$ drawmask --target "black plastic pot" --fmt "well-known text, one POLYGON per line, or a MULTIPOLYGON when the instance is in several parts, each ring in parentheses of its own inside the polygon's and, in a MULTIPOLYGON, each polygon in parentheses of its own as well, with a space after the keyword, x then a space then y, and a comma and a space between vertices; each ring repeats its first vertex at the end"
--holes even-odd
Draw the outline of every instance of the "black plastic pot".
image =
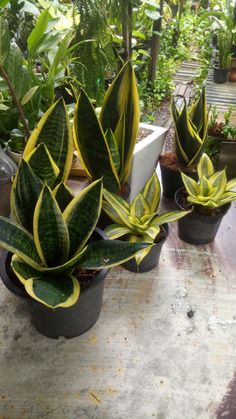
MULTIPOLYGON (((209 243, 214 240, 220 226, 223 217, 227 212, 230 207, 230 204, 227 204, 219 208, 220 212, 216 214, 212 215, 203 215, 198 213, 195 209, 189 214, 179 220, 178 221, 178 234, 180 238, 185 242, 197 245, 201 245, 209 243)), ((176 204, 179 209, 184 210, 180 203, 180 198, 182 193, 184 189, 182 188, 176 192, 175 196, 175 200, 176 204)))
MULTIPOLYGON (((162 178, 162 182, 163 194, 165 197, 173 199, 177 190, 184 186, 183 185, 183 184, 180 171, 170 169, 170 168, 165 166, 165 165, 160 164, 161 174, 162 178)), ((188 172, 187 175, 193 178, 193 179, 197 179, 197 172, 188 172)))
MULTIPOLYGON (((60 308, 52 309, 40 303, 29 296, 18 279, 12 271, 10 267, 11 253, 3 251, 0 261, 0 275, 5 286, 12 292, 22 298, 25 302, 30 313, 32 323, 38 332, 50 338, 57 338, 61 336, 68 338, 72 338, 81 335, 93 326, 96 322, 100 314, 102 304, 104 281, 108 273, 109 269, 99 271, 95 276, 92 281, 87 284, 82 285, 80 295, 78 301, 73 306, 66 308, 60 308)), ((98 234, 102 237, 105 237, 101 230, 96 229, 98 234)))
POLYGON ((137 264, 135 258, 133 258, 127 262, 121 265, 126 269, 126 270, 137 273, 142 273, 150 271, 155 268, 158 264, 163 244, 164 244, 168 236, 169 230, 168 224, 164 224, 163 226, 165 230, 165 235, 161 241, 155 244, 147 255, 143 260, 139 266, 137 264))
POLYGON ((224 169, 226 166, 227 177, 230 179, 236 177, 236 142, 234 141, 222 141, 221 146, 218 164, 219 169, 224 169))
POLYGON ((213 69, 213 77, 214 83, 218 83, 219 84, 227 82, 228 76, 228 69, 219 68, 214 66, 213 69))

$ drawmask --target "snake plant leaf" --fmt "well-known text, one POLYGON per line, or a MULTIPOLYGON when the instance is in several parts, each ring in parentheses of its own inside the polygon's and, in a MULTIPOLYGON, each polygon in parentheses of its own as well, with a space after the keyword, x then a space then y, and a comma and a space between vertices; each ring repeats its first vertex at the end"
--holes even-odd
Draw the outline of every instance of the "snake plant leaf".
POLYGON ((227 182, 226 190, 228 191, 232 191, 236 186, 236 178, 234 178, 227 182))
POLYGON ((160 227, 158 225, 154 226, 155 225, 148 227, 147 231, 146 229, 144 236, 143 234, 143 240, 147 241, 148 243, 151 239, 151 243, 153 243, 160 231, 160 227), (144 238, 145 236, 145 240, 144 238))
POLYGON ((56 200, 53 195, 50 189, 45 185, 40 195, 35 208, 34 215, 33 224, 34 238, 37 250, 45 266, 52 267, 59 264, 63 264, 68 258, 69 250, 69 235, 67 226, 56 200))
POLYGON ((47 148, 44 143, 41 143, 35 148, 26 156, 25 161, 27 161, 34 172, 42 182, 46 182, 51 189, 54 185, 56 180, 60 172, 60 170, 53 160, 47 148))
POLYGON ((37 269, 41 263, 41 261, 34 243, 33 236, 25 229, 23 227, 4 217, 0 217, 0 245, 5 249, 13 253, 15 253, 25 262, 32 267, 37 269))
POLYGON ((216 206, 221 206, 226 204, 228 203, 236 200, 236 192, 225 192, 217 203, 218 205, 216 206))
POLYGON ((189 115, 201 138, 202 138, 203 132, 205 132, 205 128, 206 122, 204 118, 207 114, 206 109, 206 104, 205 87, 203 87, 202 90, 201 95, 195 100, 191 106, 189 111, 189 115))
POLYGON ((117 124, 116 128, 114 132, 114 136, 116 141, 119 152, 120 160, 120 165, 119 174, 121 173, 123 169, 124 159, 124 154, 125 134, 125 114, 123 111, 120 116, 120 118, 117 124))
POLYGON ((223 194, 226 190, 227 184, 227 178, 226 171, 224 168, 224 170, 220 172, 218 177, 212 182, 210 180, 211 185, 216 188, 216 189, 213 195, 211 195, 211 198, 214 198, 215 201, 219 199, 223 194))
POLYGON ((130 207, 130 215, 134 217, 141 218, 142 216, 150 214, 150 207, 147 201, 140 192, 135 198, 132 203, 130 207))
POLYGON ((140 114, 137 86, 135 75, 130 60, 123 67, 113 82, 107 90, 100 115, 100 119, 102 127, 105 132, 110 128, 114 133, 123 112, 125 116, 125 137, 120 139, 116 138, 122 159, 121 163, 122 171, 120 174, 120 178, 121 184, 124 184, 127 179, 131 169, 132 157, 138 134, 140 114), (123 157, 121 151, 122 146, 124 148, 123 157))
POLYGON ((167 223, 179 220, 180 219, 191 212, 193 210, 188 210, 190 211, 176 211, 163 214, 155 218, 151 224, 151 226, 159 226, 164 224, 167 223))
MULTIPOLYGON (((150 251, 153 246, 153 244, 152 244, 143 249, 136 253, 135 258, 135 262, 136 260, 137 267, 139 267, 142 261, 147 255, 150 251)), ((138 243, 143 241, 144 237, 140 237, 135 235, 130 235, 129 240, 130 243, 138 243)), ((148 236, 147 239, 148 240, 149 240, 148 236)))
POLYGON ((88 240, 94 230, 101 212, 102 200, 102 181, 101 179, 94 182, 82 190, 70 203, 66 209, 63 214, 63 218, 68 228, 70 242, 69 257, 73 257, 74 254, 78 254, 82 249, 88 240))
POLYGON ((72 275, 66 274, 56 277, 44 274, 38 277, 34 278, 27 279, 24 285, 26 292, 34 299, 38 301, 46 306, 54 309, 59 307, 66 308, 71 306, 75 304, 79 298, 80 290, 80 286, 78 280, 74 277, 72 275))
POLYGON ((135 253, 140 250, 147 247, 147 243, 136 243, 132 244, 126 241, 121 241, 105 240, 103 241, 98 241, 88 245, 85 251, 81 257, 78 262, 78 266, 82 268, 89 269, 94 269, 109 268, 114 266, 119 263, 123 263, 134 257, 135 253))
POLYGON ((53 193, 60 208, 62 212, 63 212, 72 200, 73 200, 74 196, 69 188, 64 184, 66 183, 61 182, 54 188, 53 193))
POLYGON ((20 257, 15 254, 12 257, 11 262, 11 266, 14 272, 22 284, 25 284, 26 280, 35 277, 40 277, 40 272, 33 268, 22 260, 20 257))
POLYGON ((112 220, 116 223, 119 219, 127 225, 128 225, 128 220, 130 209, 129 204, 122 198, 118 195, 112 193, 104 189, 103 193, 104 197, 106 200, 103 204, 103 208, 105 212, 109 215, 112 220), (112 215, 115 214, 115 217, 112 215))
POLYGON ((34 231, 33 230, 33 216, 36 203, 43 186, 43 184, 39 178, 35 174, 28 163, 23 159, 22 159, 17 173, 14 179, 13 184, 11 195, 11 202, 12 206, 13 214, 18 222, 30 232, 34 231))
POLYGON ((105 229, 105 233, 108 238, 114 240, 128 234, 132 234, 132 230, 127 227, 123 226, 121 226, 118 224, 111 224, 105 229))
MULTIPOLYGON (((184 104, 182 109, 177 120, 173 119, 175 127, 177 140, 176 145, 176 153, 179 160, 185 164, 189 165, 190 160, 192 162, 195 158, 197 154, 202 143, 201 139, 194 129, 194 128, 189 117, 186 101, 184 98, 184 104)), ((173 98, 172 103, 176 106, 173 98)))
POLYGON ((120 190, 120 184, 119 180, 108 144, 92 104, 82 88, 76 106, 74 122, 74 137, 80 159, 89 177, 95 180, 103 178, 104 187, 108 188, 109 190, 116 191, 120 190))
POLYGON ((42 117, 27 143, 23 155, 24 158, 36 147, 43 142, 48 150, 53 160, 60 170, 58 177, 58 182, 67 180, 72 163, 73 149, 73 142, 69 119, 65 104, 63 99, 59 99, 56 103, 55 102, 42 117))
POLYGON ((212 163, 210 159, 206 153, 205 154, 204 152, 198 165, 197 168, 199 178, 200 180, 202 176, 206 176, 204 177, 208 178, 214 174, 214 168, 212 163))
POLYGON ((157 175, 155 171, 153 174, 147 182, 142 191, 142 194, 147 201, 150 207, 150 211, 152 212, 156 211, 159 205, 160 199, 160 194, 161 192, 160 183, 157 175))
POLYGON ((8 24, 6 20, 1 16, 0 19, 0 64, 3 65, 9 53, 10 47, 10 37, 8 24))
POLYGON ((199 194, 203 196, 209 195, 207 196, 209 196, 213 194, 215 190, 215 188, 213 188, 211 183, 204 175, 201 177, 201 181, 199 187, 199 194))
POLYGON ((110 128, 108 129, 105 135, 111 154, 116 171, 119 175, 121 162, 120 159, 120 155, 116 140, 114 135, 110 128))
POLYGON ((184 184, 185 188, 188 193, 188 194, 193 195, 193 196, 198 195, 199 191, 199 186, 197 182, 193 179, 183 173, 181 173, 182 180, 184 184))

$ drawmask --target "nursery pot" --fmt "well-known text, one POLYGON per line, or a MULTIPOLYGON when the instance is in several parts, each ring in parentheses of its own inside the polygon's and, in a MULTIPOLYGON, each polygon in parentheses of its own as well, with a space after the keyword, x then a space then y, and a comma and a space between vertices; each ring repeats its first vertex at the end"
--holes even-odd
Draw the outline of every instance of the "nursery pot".
POLYGON ((227 82, 228 74, 228 69, 223 68, 219 68, 214 66, 213 69, 213 75, 214 83, 218 83, 219 84, 227 82))
POLYGON ((149 252, 142 261, 140 265, 138 266, 136 262, 135 258, 133 258, 127 262, 121 265, 126 269, 126 270, 137 273, 142 273, 150 271, 155 268, 158 264, 163 244, 164 244, 168 236, 169 230, 168 224, 164 224, 162 227, 164 228, 165 232, 165 234, 163 238, 153 246, 149 252))
MULTIPOLYGON (((181 219, 178 220, 178 234, 181 239, 186 242, 197 245, 201 245, 209 243, 214 240, 220 226, 223 217, 227 212, 230 207, 230 203, 220 207, 219 207, 217 212, 212 215, 201 214, 194 209, 193 211, 181 219)), ((185 210, 181 203, 181 197, 183 196, 184 188, 181 188, 176 192, 175 197, 175 202, 179 209, 185 210)))
MULTIPOLYGON (((183 187, 183 183, 180 170, 174 170, 169 167, 160 163, 160 165, 162 180, 163 195, 168 198, 174 198, 176 191, 182 187, 183 187)), ((194 179, 198 178, 197 177, 197 172, 187 172, 188 176, 192 177, 194 179)))
MULTIPOLYGON (((40 303, 29 296, 26 292, 23 286, 15 275, 10 266, 12 254, 4 250, 1 257, 0 275, 5 286, 16 295, 23 299, 30 313, 32 323, 38 332, 50 338, 57 338, 61 336, 68 338, 72 338, 81 335, 93 326, 96 322, 100 314, 102 304, 104 281, 108 273, 109 269, 105 269, 97 272, 92 281, 81 285, 81 292, 78 300, 73 306, 66 308, 58 308, 52 309, 40 303)), ((99 229, 96 230, 100 237, 105 238, 104 233, 99 229)))
POLYGON ((222 141, 221 146, 218 165, 219 169, 224 169, 226 166, 227 177, 230 179, 236 177, 236 142, 234 141, 222 141))

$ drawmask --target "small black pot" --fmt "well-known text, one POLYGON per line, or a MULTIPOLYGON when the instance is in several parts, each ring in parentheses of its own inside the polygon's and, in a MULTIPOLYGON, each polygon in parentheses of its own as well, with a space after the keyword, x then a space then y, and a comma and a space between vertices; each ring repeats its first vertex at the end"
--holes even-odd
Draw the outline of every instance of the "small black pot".
POLYGON ((163 244, 164 244, 168 236, 169 230, 168 224, 164 224, 163 226, 165 230, 165 237, 159 242, 155 244, 147 255, 143 260, 139 266, 137 264, 135 258, 133 258, 127 262, 121 265, 126 269, 126 270, 137 273, 142 273, 150 271, 155 268, 158 264, 163 244))
MULTIPOLYGON (((183 187, 183 183, 180 171, 173 170, 168 167, 164 165, 160 164, 162 180, 163 195, 168 198, 169 198, 173 199, 177 190, 183 187)), ((197 172, 189 172, 186 174, 196 180, 197 178, 197 172)))
POLYGON ((228 179, 232 179, 232 178, 236 177, 236 142, 234 141, 222 141, 221 146, 218 164, 219 169, 224 169, 226 166, 226 171, 228 179))
MULTIPOLYGON (((197 245, 201 245, 209 243, 214 240, 220 226, 223 217, 227 212, 230 207, 230 203, 221 207, 221 211, 214 215, 203 215, 194 210, 189 214, 182 218, 178 220, 178 234, 181 239, 186 242, 197 245)), ((181 194, 185 188, 182 188, 176 192, 175 196, 175 200, 176 204, 179 209, 184 210, 184 209, 179 202, 181 194)))
POLYGON ((218 83, 219 84, 227 82, 228 76, 228 69, 219 68, 214 66, 213 69, 213 75, 214 83, 218 83))
MULTIPOLYGON (((46 336, 52 338, 57 338, 61 336, 68 338, 72 338, 83 334, 95 324, 100 314, 102 304, 104 281, 109 271, 109 269, 99 271, 91 282, 82 286, 78 301, 73 306, 66 308, 58 308, 52 309, 40 303, 29 296, 26 292, 23 286, 10 268, 11 256, 11 252, 3 251, 0 261, 0 275, 5 286, 15 294, 22 298, 25 302, 30 313, 32 322, 37 331, 46 336)), ((101 230, 96 229, 100 236, 105 237, 101 230)))

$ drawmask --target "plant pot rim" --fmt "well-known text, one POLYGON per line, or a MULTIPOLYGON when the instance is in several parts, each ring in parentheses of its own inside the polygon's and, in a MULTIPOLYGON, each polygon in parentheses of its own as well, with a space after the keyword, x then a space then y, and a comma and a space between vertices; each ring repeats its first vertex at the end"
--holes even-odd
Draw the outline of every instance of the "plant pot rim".
MULTIPOLYGON (((42 306, 43 304, 33 298, 26 292, 24 288, 22 288, 12 281, 9 275, 9 266, 8 261, 12 254, 11 251, 3 250, 0 259, 0 276, 3 283, 9 291, 23 299, 29 301, 34 304, 42 306)), ((83 295, 96 286, 103 280, 104 274, 108 275, 107 274, 110 269, 97 270, 97 272, 94 276, 93 280, 90 282, 80 291, 83 295)), ((100 228, 96 227, 95 231, 101 236, 103 240, 107 240, 105 233, 100 228)), ((53 309, 59 311, 65 309, 62 307, 58 307, 53 309)))
MULTIPOLYGON (((175 198, 175 202, 179 209, 185 211, 187 210, 181 206, 179 202, 179 196, 181 192, 185 191, 185 189, 186 188, 182 187, 176 191, 174 198, 175 198)), ((197 214, 199 217, 210 218, 214 217, 216 215, 199 214, 195 209, 194 204, 191 206, 193 207, 193 211, 186 216, 192 216, 197 214)), ((222 216, 227 212, 231 205, 231 202, 228 203, 218 208, 219 209, 222 216)), ((202 207, 204 207, 203 205, 202 207)))

